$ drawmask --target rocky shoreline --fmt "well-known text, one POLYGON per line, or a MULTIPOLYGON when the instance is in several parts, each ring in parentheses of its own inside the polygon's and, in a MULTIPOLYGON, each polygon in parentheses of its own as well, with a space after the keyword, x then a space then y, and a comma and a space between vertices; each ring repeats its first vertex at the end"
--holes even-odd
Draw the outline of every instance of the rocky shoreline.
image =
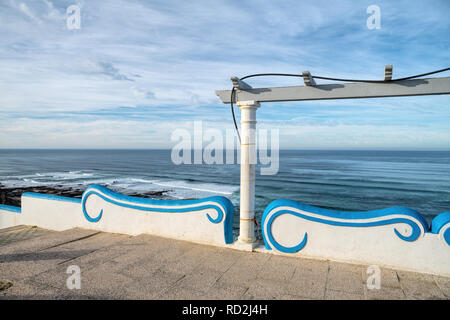
MULTIPOLYGON (((84 191, 83 187, 78 189, 77 188, 65 187, 60 185, 52 186, 40 186, 18 187, 6 187, 0 184, 0 204, 21 207, 21 195, 25 192, 30 192, 69 197, 77 198, 81 198, 84 191)), ((161 191, 155 191, 140 193, 138 193, 126 194, 130 196, 135 196, 147 198, 155 198, 160 199, 164 197, 169 190, 163 190, 161 191)), ((122 190, 114 190, 120 192, 122 190)))

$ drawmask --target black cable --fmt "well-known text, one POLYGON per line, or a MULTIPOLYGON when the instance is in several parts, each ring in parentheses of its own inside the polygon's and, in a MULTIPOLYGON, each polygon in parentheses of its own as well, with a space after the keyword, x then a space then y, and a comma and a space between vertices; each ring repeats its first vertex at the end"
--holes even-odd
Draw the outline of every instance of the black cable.
MULTIPOLYGON (((238 135, 239 142, 241 143, 241 139, 238 127, 235 116, 234 109, 233 101, 235 100, 236 90, 235 92, 235 87, 233 86, 231 93, 230 103, 233 120, 237 135, 238 135)), ((264 76, 285 76, 298 77, 302 77, 302 75, 293 74, 273 73, 265 73, 263 74, 258 74, 248 75, 244 77, 240 78, 240 80, 242 80, 253 77, 264 76)))
POLYGON ((235 88, 234 85, 231 91, 231 97, 230 102, 231 100, 230 106, 231 104, 231 110, 235 127, 237 135, 238 135, 239 142, 241 143, 241 140, 238 127, 237 124, 234 111, 233 101, 235 98, 235 88))
POLYGON ((258 74, 248 75, 242 78, 239 79, 242 80, 253 77, 264 76, 283 76, 298 77, 302 77, 302 75, 297 74, 293 74, 275 73, 260 73, 262 74, 258 74))
POLYGON ((351 79, 333 78, 328 77, 316 76, 312 76, 312 78, 316 79, 329 80, 336 81, 355 82, 374 83, 381 83, 397 81, 398 80, 369 80, 351 79))
POLYGON ((400 81, 417 78, 418 77, 429 75, 446 71, 450 70, 450 68, 445 68, 443 69, 442 69, 426 73, 407 77, 388 80, 370 80, 350 79, 334 78, 318 76, 312 76, 312 78, 319 79, 337 81, 361 82, 374 83, 383 83, 400 81))
MULTIPOLYGON (((450 70, 450 68, 445 68, 443 69, 437 70, 430 72, 411 76, 407 77, 388 80, 372 80, 350 79, 337 78, 318 76, 311 76, 312 78, 317 79, 336 81, 358 82, 373 83, 384 83, 400 81, 412 79, 428 75, 444 72, 450 70)), ((254 74, 245 76, 239 79, 242 80, 254 77, 267 76, 277 76, 300 77, 304 76, 301 74, 296 74, 274 73, 261 73, 259 74, 254 74)), ((235 99, 236 93, 234 85, 231 91, 231 109, 234 123, 239 140, 241 143, 241 140, 234 112, 233 102, 235 99)))
MULTIPOLYGON (((337 78, 318 76, 312 76, 312 78, 326 80, 339 81, 362 82, 375 83, 392 82, 406 80, 415 78, 428 75, 434 74, 450 70, 450 67, 426 73, 407 77, 388 80, 373 80, 351 79, 337 78)), ((253 77, 268 76, 278 76, 301 77, 304 75, 300 74, 295 74, 275 73, 262 73, 256 74, 248 75, 239 79, 242 80, 253 77)))
POLYGON ((442 69, 426 73, 413 76, 401 78, 399 78, 391 81, 398 81, 411 79, 423 76, 439 73, 444 72, 450 70, 450 68, 445 68, 443 69, 442 69))

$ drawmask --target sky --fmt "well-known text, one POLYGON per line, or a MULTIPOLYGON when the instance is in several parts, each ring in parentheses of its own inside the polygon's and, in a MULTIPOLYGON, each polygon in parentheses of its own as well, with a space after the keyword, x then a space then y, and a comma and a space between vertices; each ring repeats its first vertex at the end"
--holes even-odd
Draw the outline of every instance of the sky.
MULTIPOLYGON (((224 130, 233 128, 230 106, 220 102, 214 90, 231 88, 230 77, 258 73, 299 73, 307 69, 314 75, 382 80, 385 65, 392 64, 394 68, 393 78, 402 77, 444 68, 450 66, 450 2, 445 0, 417 1, 356 0, 352 1, 269 1, 265 0, 239 1, 109 0, 60 0, 1 0, 0 8, 0 148, 171 148, 177 143, 170 139, 174 131, 180 128, 192 130, 194 121, 203 121, 203 127, 224 130), (366 21, 371 15, 366 9, 372 4, 380 7, 380 29, 368 29, 366 21), (66 10, 71 4, 80 8, 80 29, 68 28, 67 19, 75 12, 66 10)), ((433 96, 278 103, 263 103, 257 112, 258 128, 279 130, 281 149, 372 149, 395 150, 450 150, 450 95, 433 96)), ((253 87, 303 85, 299 78, 269 78, 247 80, 253 87)), ((436 76, 450 76, 449 72, 436 76)))

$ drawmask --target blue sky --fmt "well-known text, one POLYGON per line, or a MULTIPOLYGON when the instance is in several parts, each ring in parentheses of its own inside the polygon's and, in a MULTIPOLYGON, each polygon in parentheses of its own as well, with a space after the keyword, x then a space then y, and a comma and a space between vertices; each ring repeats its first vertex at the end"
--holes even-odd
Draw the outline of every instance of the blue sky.
MULTIPOLYGON (((192 129, 194 120, 203 120, 206 127, 225 129, 233 128, 229 106, 222 104, 215 95, 214 90, 230 88, 230 77, 264 72, 297 73, 308 70, 315 75, 358 78, 381 79, 385 64, 394 64, 394 78, 421 73, 450 66, 450 1, 297 1, 99 1, 5 0, 0 3, 0 148, 171 148, 175 143, 170 140, 171 133, 178 128, 192 129), (81 29, 69 31, 66 24, 66 8, 75 4, 81 8, 81 29), (369 30, 366 25, 368 6, 374 4, 381 8, 381 29, 369 30)), ((258 111, 258 127, 280 129, 281 148, 318 149, 367 149, 450 150, 450 96, 417 97, 284 103, 265 103, 258 111)), ((254 86, 303 85, 298 79, 267 78, 248 81, 254 86)))

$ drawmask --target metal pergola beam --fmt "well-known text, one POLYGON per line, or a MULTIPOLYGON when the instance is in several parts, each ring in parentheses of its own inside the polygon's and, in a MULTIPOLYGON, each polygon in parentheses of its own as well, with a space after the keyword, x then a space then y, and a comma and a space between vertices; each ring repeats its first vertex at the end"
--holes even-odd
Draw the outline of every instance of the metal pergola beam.
MULTIPOLYGON (((450 94, 450 77, 443 77, 439 78, 432 78, 395 81, 383 83, 348 83, 282 87, 260 88, 255 88, 243 89, 245 83, 241 82, 238 78, 234 78, 234 82, 241 84, 236 91, 236 101, 280 102, 285 101, 324 100, 331 99, 346 99, 367 98, 388 97, 411 96, 429 95, 450 94)), ((231 94, 231 90, 217 90, 216 93, 223 103, 230 103, 231 94)))

